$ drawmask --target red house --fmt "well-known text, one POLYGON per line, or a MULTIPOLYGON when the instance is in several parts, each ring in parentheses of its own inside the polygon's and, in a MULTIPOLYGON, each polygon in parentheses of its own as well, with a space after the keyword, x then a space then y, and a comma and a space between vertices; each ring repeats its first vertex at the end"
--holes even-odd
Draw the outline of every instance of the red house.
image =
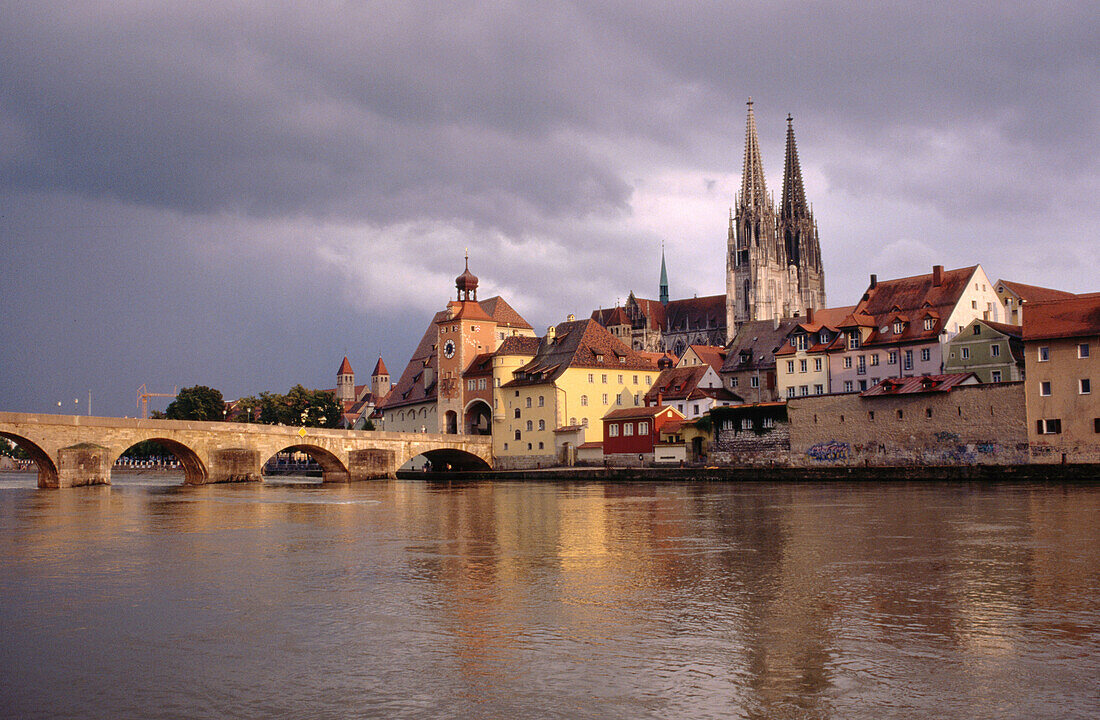
POLYGON ((660 438, 660 429, 667 423, 674 420, 681 423, 685 416, 674 408, 665 406, 663 407, 636 407, 616 409, 603 416, 603 449, 605 461, 618 465, 623 464, 636 465, 654 461, 654 447, 660 438))

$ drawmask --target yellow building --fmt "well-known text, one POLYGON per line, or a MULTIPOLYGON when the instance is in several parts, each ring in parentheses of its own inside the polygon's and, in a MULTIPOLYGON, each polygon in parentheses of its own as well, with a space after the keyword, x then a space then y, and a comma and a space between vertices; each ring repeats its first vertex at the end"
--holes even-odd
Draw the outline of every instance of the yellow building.
POLYGON ((795 326, 781 347, 775 352, 777 393, 779 398, 784 399, 801 396, 826 394, 830 392, 829 361, 826 349, 839 332, 839 324, 854 310, 855 306, 839 307, 808 311, 805 321, 795 326))
POLYGON ((580 442, 602 439, 601 419, 611 408, 641 406, 644 396, 657 374, 656 364, 649 358, 630 348, 594 320, 574 321, 571 316, 568 321, 549 328, 532 356, 523 355, 520 341, 504 344, 494 357, 494 452, 497 468, 545 467, 559 463, 555 446, 555 430, 569 426, 588 428, 579 438, 580 442))

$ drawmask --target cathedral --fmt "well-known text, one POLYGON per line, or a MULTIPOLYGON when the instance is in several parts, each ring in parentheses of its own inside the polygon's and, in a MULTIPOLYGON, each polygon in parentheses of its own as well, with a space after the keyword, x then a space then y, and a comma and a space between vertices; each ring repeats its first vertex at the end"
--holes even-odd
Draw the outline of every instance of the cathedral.
POLYGON ((781 203, 777 212, 766 187, 752 102, 749 98, 741 192, 736 199, 736 208, 730 210, 726 264, 726 323, 729 340, 741 323, 754 320, 774 320, 806 314, 808 308, 825 308, 824 272, 822 267, 817 225, 806 200, 791 116, 787 118, 786 152, 781 203))
POLYGON ((623 306, 594 311, 591 317, 636 350, 676 353, 679 357, 691 344, 724 345, 731 341, 742 323, 757 320, 773 320, 805 315, 808 309, 825 308, 824 280, 817 225, 806 199, 791 117, 788 121, 782 195, 778 212, 766 186, 751 97, 749 101, 741 190, 730 210, 726 260, 726 294, 671 301, 663 251, 658 300, 640 298, 631 293, 623 306))

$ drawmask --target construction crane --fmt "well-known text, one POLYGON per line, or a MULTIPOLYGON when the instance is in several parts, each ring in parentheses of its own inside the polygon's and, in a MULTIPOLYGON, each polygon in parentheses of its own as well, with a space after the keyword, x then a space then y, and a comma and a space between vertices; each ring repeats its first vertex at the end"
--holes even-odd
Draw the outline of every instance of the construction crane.
POLYGON ((148 404, 149 397, 164 397, 175 398, 178 394, 178 389, 174 389, 173 393, 169 394, 165 393, 151 393, 147 391, 145 382, 137 389, 137 406, 140 410, 142 419, 149 419, 148 404))

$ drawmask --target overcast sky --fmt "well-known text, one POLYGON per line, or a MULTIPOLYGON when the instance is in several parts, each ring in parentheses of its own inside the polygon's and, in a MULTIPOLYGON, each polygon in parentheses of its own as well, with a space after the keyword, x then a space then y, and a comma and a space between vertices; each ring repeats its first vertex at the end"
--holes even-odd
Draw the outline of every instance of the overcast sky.
POLYGON ((137 386, 161 392, 200 383, 219 388, 228 398, 301 384, 331 388, 345 352, 363 382, 380 352, 397 375, 433 314, 452 297, 466 247, 483 297, 500 293, 538 329, 636 294, 656 298, 661 242, 666 244, 672 297, 723 293, 727 217, 740 178, 747 98, 753 96, 769 188, 780 191, 786 113, 793 113, 807 191, 819 224, 830 305, 855 303, 872 273, 889 278, 981 262, 989 275, 1080 292, 1099 290, 1097 240, 1100 223, 1100 32, 1095 3, 863 3, 716 2, 680 4, 631 0, 604 3, 202 2, 0 0, 0 311, 0 410, 45 412, 84 407, 91 389, 94 414, 134 415, 137 386))

